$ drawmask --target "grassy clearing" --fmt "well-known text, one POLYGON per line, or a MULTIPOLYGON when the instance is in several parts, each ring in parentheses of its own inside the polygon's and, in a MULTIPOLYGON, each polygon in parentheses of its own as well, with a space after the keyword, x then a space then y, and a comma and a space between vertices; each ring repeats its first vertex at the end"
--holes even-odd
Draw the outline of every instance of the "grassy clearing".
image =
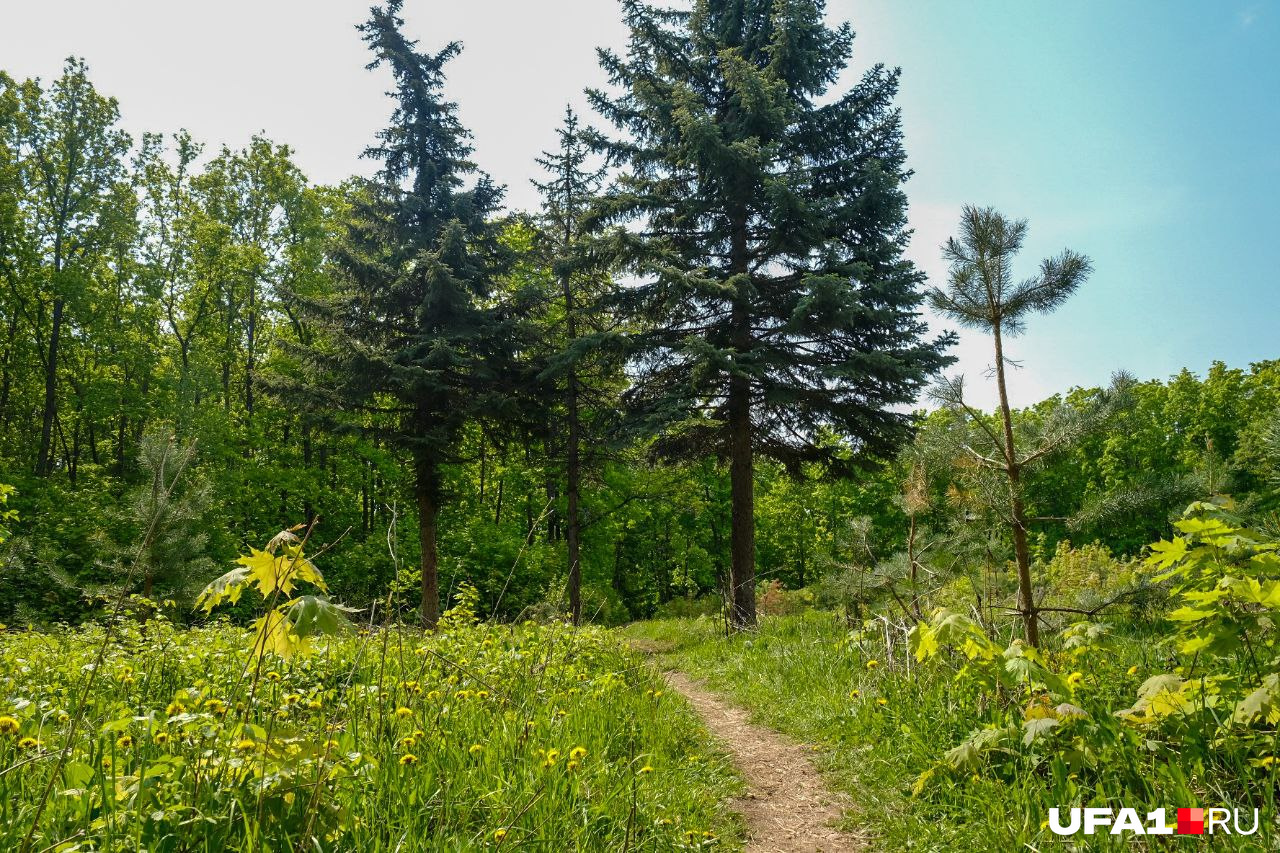
POLYGON ((405 630, 321 641, 315 654, 283 660, 267 656, 256 679, 243 630, 225 626, 183 631, 159 619, 118 625, 101 663, 85 716, 70 740, 77 694, 103 643, 104 629, 0 635, 0 850, 20 850, 64 746, 69 750, 32 837, 31 849, 187 851, 256 850, 677 850, 737 847, 739 829, 719 806, 740 784, 722 757, 708 755, 703 728, 683 704, 663 693, 650 668, 603 631, 545 627, 463 626, 428 637, 405 630))
MULTIPOLYGON (((1064 720, 1053 737, 1022 747, 1021 728, 1014 744, 985 755, 981 769, 937 774, 917 796, 911 791, 923 774, 938 766, 945 753, 982 729, 1023 722, 1024 707, 1034 707, 1040 697, 1014 696, 1004 703, 987 702, 956 677, 956 668, 911 662, 900 642, 890 657, 885 644, 865 635, 860 642, 833 613, 810 612, 802 615, 766 618, 757 634, 726 639, 715 620, 666 620, 635 624, 624 630, 629 639, 656 652, 663 663, 697 676, 749 709, 760 722, 820 748, 817 759, 833 786, 853 794, 858 811, 851 820, 859 830, 878 834, 877 846, 886 850, 1030 850, 1059 848, 1065 843, 1045 826, 1049 807, 1084 805, 1128 806, 1140 809, 1201 805, 1253 805, 1242 792, 1255 769, 1216 759, 1212 743, 1200 751, 1187 745, 1171 757, 1157 730, 1136 734, 1107 711, 1127 703, 1149 672, 1160 665, 1151 643, 1139 636, 1118 637, 1081 672, 1073 674, 1079 702, 1092 713, 1088 720, 1064 720), (1072 765, 1072 749, 1084 756, 1072 765)), ((1275 843, 1273 784, 1268 793, 1264 781, 1247 792, 1263 800, 1262 832, 1250 840, 1214 837, 1214 849, 1271 849, 1275 843)), ((1072 839, 1080 849, 1170 849, 1186 839, 1099 835, 1072 839)))

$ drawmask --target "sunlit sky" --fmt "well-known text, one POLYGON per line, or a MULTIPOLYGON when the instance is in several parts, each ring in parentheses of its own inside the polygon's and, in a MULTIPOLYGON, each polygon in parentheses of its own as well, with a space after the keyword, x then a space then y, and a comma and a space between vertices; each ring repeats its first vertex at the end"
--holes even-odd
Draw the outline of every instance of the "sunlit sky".
MULTIPOLYGON (((1075 386, 1103 384, 1118 367, 1144 378, 1164 378, 1185 367, 1202 373, 1214 359, 1242 367, 1280 354, 1280 0, 1073 0, 967 0, 963 2, 829 0, 832 21, 850 20, 858 34, 849 80, 874 62, 903 68, 901 98, 912 177, 908 185, 914 238, 910 255, 939 283, 946 275, 937 247, 952 231, 963 203, 989 204, 1032 223, 1022 267, 1029 275, 1040 258, 1068 246, 1092 256, 1097 272, 1072 301, 1053 316, 1034 319, 1011 353, 1023 366, 1011 378, 1015 405, 1075 386)), ((388 116, 385 76, 363 70, 368 57, 353 26, 366 16, 368 0, 40 0, 0 0, 0 67, 15 76, 53 78, 67 55, 84 56, 99 89, 120 99, 125 127, 134 133, 187 129, 210 145, 242 146, 255 131, 292 146, 301 167, 317 182, 333 182, 371 167, 357 156, 388 116)), ((507 187, 512 208, 536 206, 534 156, 550 146, 566 102, 585 108, 582 87, 602 83, 594 47, 622 45, 625 34, 613 0, 405 0, 409 29, 427 49, 460 39, 466 50, 449 68, 448 94, 475 135, 476 161, 507 187)), ((967 332, 956 351, 975 403, 990 405, 988 342, 967 332)))

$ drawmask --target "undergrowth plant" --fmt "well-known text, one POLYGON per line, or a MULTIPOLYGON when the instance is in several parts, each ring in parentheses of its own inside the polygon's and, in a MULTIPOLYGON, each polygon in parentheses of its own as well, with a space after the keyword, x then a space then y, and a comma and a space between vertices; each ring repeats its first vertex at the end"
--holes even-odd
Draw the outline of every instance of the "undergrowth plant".
MULTIPOLYGON (((1280 543, 1267 531, 1245 525, 1228 499, 1194 503, 1175 524, 1176 536, 1152 545, 1145 560, 1095 584, 1113 605, 1046 635, 1042 649, 995 632, 964 611, 941 608, 914 628, 879 616, 850 630, 839 614, 815 612, 773 617, 753 636, 724 640, 710 620, 672 620, 638 625, 627 631, 664 655, 664 663, 706 678, 775 727, 818 747, 834 783, 876 809, 874 831, 884 849, 1042 849, 1062 842, 1049 827, 1050 808, 1135 808, 1142 814, 1191 806, 1261 811, 1257 835, 1216 838, 1214 845, 1253 850, 1272 849, 1280 838, 1276 804, 1280 737, 1280 543), (1161 618, 1138 618, 1117 591, 1142 590, 1151 602, 1166 602, 1161 618)), ((1072 840, 1081 850, 1159 849, 1160 839, 1102 834, 1072 840)), ((1068 554, 1061 548, 1056 559, 1063 566, 1104 561, 1101 553, 1068 554)))
POLYGON ((301 527, 281 532, 271 539, 263 550, 251 548, 250 554, 236 559, 237 567, 211 582, 198 596, 195 606, 209 613, 222 603, 236 604, 246 589, 255 588, 265 602, 265 611, 253 624, 253 640, 250 651, 255 658, 270 652, 285 658, 309 650, 313 638, 318 635, 336 633, 348 624, 345 615, 356 611, 329 601, 326 597, 311 594, 292 596, 299 584, 310 584, 326 594, 328 590, 320 571, 304 553, 306 541, 295 534, 301 527))
POLYGON ((242 678, 247 644, 260 634, 221 622, 186 631, 159 615, 145 622, 126 620, 114 627, 99 659, 107 628, 0 634, 0 850, 18 850, 30 828, 32 850, 146 851, 156 853, 282 850, 345 851, 439 850, 704 850, 735 846, 738 829, 719 804, 739 790, 728 763, 704 743, 705 734, 690 711, 662 692, 661 678, 602 629, 548 625, 501 626, 476 622, 465 596, 434 635, 405 627, 313 637, 310 654, 260 654, 261 680, 256 692, 242 678), (93 665, 101 674, 78 729, 69 724, 82 667, 93 665), (40 793, 55 771, 54 793, 36 819, 40 793), (51 758, 66 749, 68 760, 57 768, 51 758))
POLYGON ((17 511, 7 507, 8 499, 15 491, 14 487, 6 484, 0 483, 0 544, 2 544, 10 537, 10 533, 7 523, 17 519, 17 511))

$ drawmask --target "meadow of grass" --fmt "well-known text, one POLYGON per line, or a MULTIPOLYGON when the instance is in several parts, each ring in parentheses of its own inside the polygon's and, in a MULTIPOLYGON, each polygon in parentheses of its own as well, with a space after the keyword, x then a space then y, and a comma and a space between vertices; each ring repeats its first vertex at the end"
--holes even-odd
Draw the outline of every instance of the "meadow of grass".
POLYGON ((41 633, 9 631, 0 635, 0 850, 204 851, 225 850, 679 850, 736 847, 740 829, 720 805, 740 784, 723 757, 707 749, 701 724, 636 655, 601 630, 546 626, 455 625, 431 636, 409 629, 355 633, 320 641, 310 656, 250 658, 246 630, 223 624, 186 631, 160 618, 99 627, 41 633), (95 667, 94 686, 78 716, 78 696, 95 667))
POLYGON ((1059 642, 1046 658, 1077 669, 1068 676, 1074 704, 1052 709, 1042 688, 991 693, 974 687, 959 655, 921 664, 910 655, 900 632, 891 647, 879 631, 852 630, 834 613, 811 611, 797 615, 766 617, 756 633, 725 638, 721 621, 709 618, 660 620, 627 626, 626 637, 657 654, 662 665, 689 672, 751 711, 757 720, 818 748, 815 758, 833 786, 853 795, 856 809, 848 821, 861 832, 876 835, 875 848, 887 850, 992 851, 1035 850, 1072 845, 1077 849, 1164 849, 1187 841, 1185 837, 1076 836, 1069 841, 1054 835, 1047 826, 1048 808, 1082 806, 1134 807, 1144 816, 1150 809, 1195 806, 1262 807, 1262 829, 1249 839, 1216 835, 1214 849, 1273 849, 1276 842, 1274 760, 1245 760, 1223 740, 1202 740, 1185 728, 1177 739, 1159 724, 1136 725, 1117 718, 1115 710, 1129 706, 1146 678, 1169 664, 1154 637, 1135 630, 1108 638, 1083 656, 1059 642))

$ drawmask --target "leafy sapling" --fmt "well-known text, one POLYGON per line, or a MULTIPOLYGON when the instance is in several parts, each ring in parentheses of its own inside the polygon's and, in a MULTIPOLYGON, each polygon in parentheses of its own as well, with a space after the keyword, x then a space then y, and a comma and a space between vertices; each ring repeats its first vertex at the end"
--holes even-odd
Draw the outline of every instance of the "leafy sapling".
POLYGON ((349 625, 345 614, 357 611, 312 594, 290 597, 299 583, 308 583, 326 594, 329 590, 319 570, 304 552, 306 541, 296 536, 297 527, 279 533, 268 542, 264 550, 250 548, 250 554, 237 559, 237 567, 211 582, 198 597, 195 606, 209 612, 222 603, 236 604, 248 587, 255 587, 267 603, 265 613, 253 623, 254 638, 251 654, 256 658, 268 652, 284 657, 309 652, 311 639, 318 635, 333 635, 349 625))

